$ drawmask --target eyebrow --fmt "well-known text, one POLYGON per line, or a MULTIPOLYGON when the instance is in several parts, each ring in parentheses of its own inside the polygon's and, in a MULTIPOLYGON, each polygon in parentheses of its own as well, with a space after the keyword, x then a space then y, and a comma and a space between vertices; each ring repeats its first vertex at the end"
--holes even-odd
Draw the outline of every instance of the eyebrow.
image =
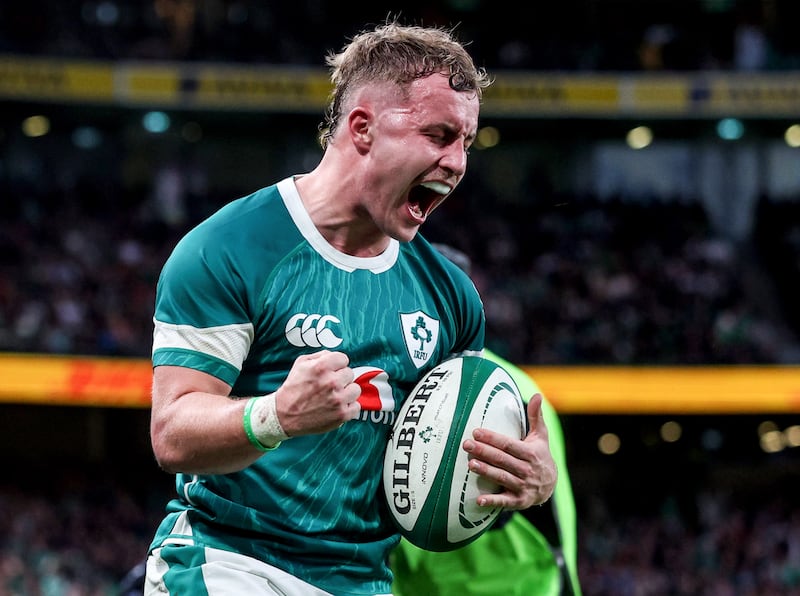
MULTIPOLYGON (((424 129, 439 129, 445 133, 449 136, 457 137, 461 135, 459 127, 454 126, 447 123, 440 123, 436 124, 432 124, 422 128, 424 129)), ((477 135, 477 131, 465 134, 465 140, 470 141, 475 139, 477 135)))

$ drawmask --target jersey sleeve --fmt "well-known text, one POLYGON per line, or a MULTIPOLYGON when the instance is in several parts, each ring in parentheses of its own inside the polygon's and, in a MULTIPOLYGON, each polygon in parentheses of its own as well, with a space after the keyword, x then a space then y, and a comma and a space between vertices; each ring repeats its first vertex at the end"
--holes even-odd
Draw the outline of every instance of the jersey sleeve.
POLYGON ((470 277, 462 270, 448 261, 447 266, 449 273, 454 279, 458 294, 457 298, 454 303, 456 310, 456 319, 460 327, 457 335, 458 341, 454 347, 454 353, 468 355, 482 355, 485 341, 485 314, 482 301, 478 291, 470 277))
POLYGON ((254 326, 248 314, 246 288, 235 258, 226 247, 226 242, 204 242, 206 235, 212 231, 201 227, 192 231, 180 241, 164 266, 157 285, 154 321, 153 366, 166 365, 184 366, 208 373, 233 386, 253 341, 254 326))

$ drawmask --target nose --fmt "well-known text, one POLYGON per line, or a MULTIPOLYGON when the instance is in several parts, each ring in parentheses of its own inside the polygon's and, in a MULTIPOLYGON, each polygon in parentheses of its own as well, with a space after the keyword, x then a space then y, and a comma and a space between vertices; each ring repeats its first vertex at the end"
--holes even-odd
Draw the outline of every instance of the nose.
POLYGON ((463 142, 455 142, 447 145, 440 161, 440 166, 450 172, 455 176, 459 178, 463 176, 466 170, 467 160, 467 152, 463 142))

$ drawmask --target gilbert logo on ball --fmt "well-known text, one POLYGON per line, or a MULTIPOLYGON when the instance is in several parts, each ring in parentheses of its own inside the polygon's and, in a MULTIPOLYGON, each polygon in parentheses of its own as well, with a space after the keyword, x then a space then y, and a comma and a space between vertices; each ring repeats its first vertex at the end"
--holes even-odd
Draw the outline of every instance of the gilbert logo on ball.
POLYGON ((471 437, 475 428, 482 427, 516 438, 524 438, 526 430, 525 407, 518 388, 507 371, 493 361, 473 356, 461 356, 444 362, 427 373, 407 397, 398 414, 384 457, 383 484, 389 511, 402 536, 420 548, 433 551, 450 551, 469 544, 491 527, 502 509, 477 506, 478 495, 500 491, 500 486, 468 470, 469 455, 462 448, 463 441, 471 437))

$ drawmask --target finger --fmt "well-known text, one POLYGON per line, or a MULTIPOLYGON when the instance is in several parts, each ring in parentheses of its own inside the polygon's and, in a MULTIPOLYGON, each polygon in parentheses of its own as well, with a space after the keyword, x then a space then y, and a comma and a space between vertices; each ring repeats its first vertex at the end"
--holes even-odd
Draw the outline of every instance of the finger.
POLYGON ((300 356, 298 356, 297 360, 312 361, 317 360, 325 356, 331 352, 328 350, 321 350, 319 351, 308 354, 304 354, 300 356))
POLYGON ((529 433, 537 433, 546 435, 547 431, 543 416, 542 409, 543 396, 539 393, 535 393, 531 398, 528 404, 527 411, 529 429, 529 433))
POLYGON ((490 505, 511 508, 525 507, 543 502, 551 496, 557 475, 557 470, 551 459, 547 461, 532 460, 527 462, 512 459, 507 459, 496 465, 487 461, 473 458, 469 463, 470 470, 506 489, 494 494, 486 494, 479 496, 479 504, 483 506, 490 505))
POLYGON ((360 398, 362 391, 361 387, 355 383, 350 383, 342 389, 342 395, 343 403, 350 404, 357 401, 360 398))
POLYGON ((338 369, 335 373, 336 385, 337 389, 341 389, 345 388, 349 385, 354 383, 355 377, 355 372, 349 367, 338 369))
POLYGON ((475 429, 476 440, 464 440, 463 448, 471 455, 469 465, 471 470, 481 475, 487 476, 502 486, 517 488, 519 484, 506 474, 518 479, 525 475, 529 467, 525 462, 531 457, 530 448, 523 441, 484 429, 475 429))
POLYGON ((358 419, 361 413, 361 405, 357 400, 347 403, 344 407, 344 419, 339 425, 340 427, 344 425, 347 421, 358 419))
POLYGON ((466 439, 463 445, 464 449, 481 459, 496 465, 505 461, 507 454, 517 459, 526 459, 529 448, 522 439, 516 438, 484 428, 475 428, 472 434, 474 440, 466 439))
POLYGON ((319 382, 334 389, 340 389, 352 380, 353 374, 348 367, 349 359, 347 355, 341 352, 333 352, 324 350, 314 355, 310 355, 298 357, 298 362, 303 358, 305 366, 301 369, 307 374, 311 374, 319 382), (344 371, 343 374, 339 371, 344 371))
POLYGON ((322 350, 309 354, 305 354, 298 357, 296 361, 308 363, 315 370, 321 371, 326 370, 337 370, 348 366, 349 362, 348 356, 342 352, 335 352, 328 350, 322 350))
POLYGON ((349 363, 349 357, 343 352, 339 352, 324 350, 320 353, 324 363, 332 370, 337 370, 348 367, 349 363))
POLYGON ((476 456, 470 459, 468 463, 470 470, 478 474, 494 481, 498 484, 507 488, 514 489, 519 488, 520 482, 520 476, 523 472, 521 466, 515 465, 517 460, 507 457, 493 458, 489 457, 485 458, 476 456))
POLYGON ((360 404, 357 400, 348 403, 344 408, 344 415, 345 419, 339 424, 340 427, 345 425, 348 421, 357 419, 360 417, 362 409, 360 404))
POLYGON ((530 506, 523 497, 518 494, 511 491, 502 491, 504 492, 489 494, 489 493, 480 495, 476 500, 477 504, 482 507, 502 508, 510 511, 526 509, 530 506))
POLYGON ((507 454, 497 454, 491 453, 484 456, 475 456, 468 461, 470 470, 493 481, 502 486, 515 492, 520 490, 526 476, 532 471, 529 463, 507 454))
POLYGON ((361 413, 361 405, 357 400, 351 403, 350 406, 352 411, 351 414, 351 419, 355 419, 359 417, 361 413))

